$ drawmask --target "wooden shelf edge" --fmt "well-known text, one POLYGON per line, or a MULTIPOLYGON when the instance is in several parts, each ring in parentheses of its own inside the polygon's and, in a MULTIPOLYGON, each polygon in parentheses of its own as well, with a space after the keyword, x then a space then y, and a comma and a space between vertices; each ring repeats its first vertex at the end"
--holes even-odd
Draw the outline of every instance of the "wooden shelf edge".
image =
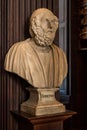
POLYGON ((19 120, 26 120, 27 122, 31 122, 33 124, 39 124, 37 123, 41 124, 39 123, 52 122, 59 121, 63 121, 73 116, 74 115, 78 113, 70 110, 65 110, 67 111, 55 114, 50 115, 52 114, 48 115, 38 116, 32 116, 28 114, 21 111, 17 112, 19 111, 11 111, 11 112, 16 119, 19 120))

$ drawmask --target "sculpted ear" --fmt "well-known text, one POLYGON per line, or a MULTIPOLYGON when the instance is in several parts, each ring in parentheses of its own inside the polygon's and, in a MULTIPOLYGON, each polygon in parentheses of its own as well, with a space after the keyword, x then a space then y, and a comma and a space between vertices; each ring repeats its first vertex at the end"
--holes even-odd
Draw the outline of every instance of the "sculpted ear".
POLYGON ((31 37, 34 37, 35 35, 35 33, 37 25, 37 20, 36 16, 34 17, 30 20, 30 21, 29 34, 30 32, 31 37))

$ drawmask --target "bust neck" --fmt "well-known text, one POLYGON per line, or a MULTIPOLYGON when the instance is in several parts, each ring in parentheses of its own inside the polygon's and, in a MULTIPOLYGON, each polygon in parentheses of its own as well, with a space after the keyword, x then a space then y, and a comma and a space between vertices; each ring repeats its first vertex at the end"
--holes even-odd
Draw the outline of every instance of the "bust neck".
POLYGON ((39 52, 43 52, 41 53, 45 52, 49 52, 51 49, 51 45, 49 46, 45 46, 37 45, 33 39, 31 38, 32 39, 28 39, 28 41, 31 45, 34 49, 35 47, 35 51, 36 50, 39 52))

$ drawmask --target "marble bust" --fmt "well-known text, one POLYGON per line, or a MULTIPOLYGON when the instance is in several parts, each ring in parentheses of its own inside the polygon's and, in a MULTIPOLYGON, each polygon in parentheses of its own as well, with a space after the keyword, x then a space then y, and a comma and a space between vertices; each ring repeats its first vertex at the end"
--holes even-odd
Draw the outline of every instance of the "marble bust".
POLYGON ((5 70, 15 73, 26 80, 33 86, 39 88, 47 88, 58 87, 62 84, 63 80, 66 76, 67 72, 67 64, 66 57, 64 53, 60 48, 53 44, 53 39, 54 41, 56 31, 58 27, 58 20, 56 16, 50 11, 47 9, 36 9, 38 10, 34 11, 31 17, 30 22, 30 33, 32 37, 32 38, 27 39, 27 40, 16 43, 11 47, 6 56, 5 61, 5 70))
POLYGON ((33 86, 33 88, 45 90, 47 89, 47 90, 55 88, 59 88, 67 74, 67 63, 66 56, 62 49, 57 46, 53 43, 57 29, 58 29, 58 18, 49 10, 45 8, 39 8, 32 13, 30 20, 30 25, 29 30, 31 37, 23 41, 16 43, 11 47, 6 55, 5 60, 4 66, 5 70, 16 74, 26 80, 29 84, 29 86, 33 86))

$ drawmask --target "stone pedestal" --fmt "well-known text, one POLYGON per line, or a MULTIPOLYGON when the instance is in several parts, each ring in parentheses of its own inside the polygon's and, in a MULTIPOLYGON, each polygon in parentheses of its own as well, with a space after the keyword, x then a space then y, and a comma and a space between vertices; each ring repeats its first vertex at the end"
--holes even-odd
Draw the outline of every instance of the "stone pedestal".
POLYGON ((29 88, 28 89, 29 93, 30 91, 30 96, 28 100, 21 104, 21 111, 25 112, 31 115, 42 115, 53 114, 63 112, 65 112, 65 106, 61 103, 56 100, 55 95, 56 91, 58 91, 58 88, 52 88, 46 89, 48 88, 43 89, 29 88))

